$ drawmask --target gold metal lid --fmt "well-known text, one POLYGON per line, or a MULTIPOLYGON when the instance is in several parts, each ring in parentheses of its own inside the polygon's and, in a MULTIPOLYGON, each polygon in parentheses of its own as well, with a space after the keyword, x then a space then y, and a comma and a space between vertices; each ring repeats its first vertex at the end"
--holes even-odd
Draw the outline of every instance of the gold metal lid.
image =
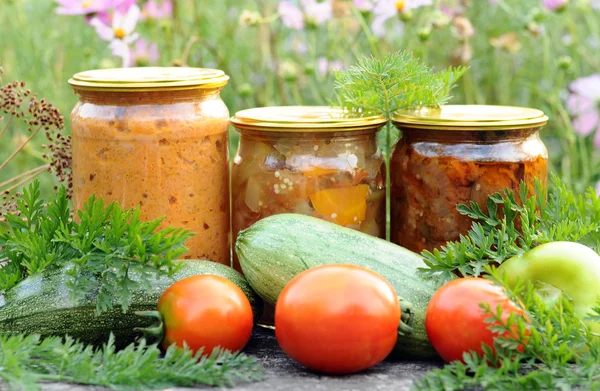
POLYGON ((330 132, 359 130, 373 128, 379 129, 388 121, 381 115, 353 113, 339 108, 324 106, 276 106, 247 109, 238 112, 231 118, 231 122, 237 129, 250 129, 277 132, 287 131, 291 132, 300 130, 308 132, 330 132))
POLYGON ((75 74, 68 82, 74 88, 80 90, 107 91, 120 91, 124 92, 145 91, 216 88, 226 85, 229 78, 223 71, 215 69, 179 67, 135 67, 131 68, 118 68, 91 70, 75 74))
POLYGON ((528 108, 505 106, 475 105, 448 105, 437 108, 424 108, 395 111, 392 120, 395 125, 402 127, 443 130, 501 130, 520 129, 532 127, 541 127, 547 123, 548 117, 540 110, 528 108))

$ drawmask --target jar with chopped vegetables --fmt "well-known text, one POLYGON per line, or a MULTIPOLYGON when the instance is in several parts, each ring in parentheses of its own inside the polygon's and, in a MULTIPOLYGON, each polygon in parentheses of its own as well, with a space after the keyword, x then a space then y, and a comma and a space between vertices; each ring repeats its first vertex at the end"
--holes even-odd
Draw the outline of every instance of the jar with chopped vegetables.
MULTIPOLYGON (((239 149, 232 168, 232 192, 233 234, 235 239, 238 233, 264 217, 281 213, 296 213, 313 216, 380 237, 385 235, 385 179, 382 154, 377 144, 376 135, 386 121, 382 116, 352 115, 339 109, 327 107, 290 106, 256 108, 238 112, 231 121, 241 134, 239 149)), ((239 263, 234 255, 234 266, 240 271, 239 263)))
POLYGON ((487 196, 505 189, 518 190, 521 180, 529 184, 532 190, 536 178, 546 183, 548 158, 546 148, 539 135, 540 130, 548 118, 539 110, 515 107, 472 105, 448 105, 441 108, 397 111, 392 120, 402 133, 402 138, 395 148, 390 166, 391 176, 391 237, 394 242, 414 251, 431 250, 443 246, 446 242, 458 240, 461 234, 466 234, 472 223, 471 219, 457 211, 456 206, 474 201, 485 211, 487 196))
POLYGON ((184 258, 210 260, 230 265, 229 235, 230 231, 228 141, 229 111, 218 94, 229 78, 222 71, 196 68, 147 68, 94 70, 76 74, 69 82, 79 96, 79 101, 72 112, 74 205, 81 210, 84 203, 93 193, 107 201, 117 201, 125 208, 139 206, 142 218, 149 221, 165 216, 161 226, 185 227, 197 235, 186 242, 189 251, 184 258))

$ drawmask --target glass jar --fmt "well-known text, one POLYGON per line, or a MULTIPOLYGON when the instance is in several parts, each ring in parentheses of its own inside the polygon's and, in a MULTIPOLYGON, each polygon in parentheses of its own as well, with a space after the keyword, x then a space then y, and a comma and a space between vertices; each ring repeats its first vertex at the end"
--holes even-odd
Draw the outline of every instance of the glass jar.
MULTIPOLYGON (((385 236, 385 180, 383 158, 377 144, 376 135, 386 121, 382 116, 360 117, 350 116, 339 109, 324 107, 290 106, 257 108, 238 112, 231 121, 241 134, 238 152, 232 168, 232 230, 235 241, 238 232, 267 216, 282 213, 297 213, 316 217, 380 237, 385 236)), ((241 269, 234 252, 234 268, 241 269)))
POLYGON ((117 201, 125 208, 140 206, 142 219, 149 220, 165 217, 160 227, 184 227, 197 234, 186 242, 189 252, 183 256, 187 259, 206 259, 230 265, 230 230, 228 132, 229 111, 218 94, 229 78, 222 71, 196 68, 127 68, 89 71, 77 74, 69 81, 80 98, 71 115, 73 161, 74 205, 79 210, 93 193, 108 202, 117 201))
POLYGON ((486 212, 487 197, 506 188, 517 192, 522 180, 532 189, 536 178, 546 184, 548 159, 546 148, 539 135, 540 129, 549 119, 539 110, 514 107, 488 106, 451 105, 435 109, 422 109, 418 111, 401 111, 394 114, 393 122, 402 131, 402 136, 393 153, 390 167, 391 175, 391 236, 393 242, 417 252, 439 248, 449 241, 456 241, 471 228, 472 220, 457 211, 456 206, 474 201, 486 212))

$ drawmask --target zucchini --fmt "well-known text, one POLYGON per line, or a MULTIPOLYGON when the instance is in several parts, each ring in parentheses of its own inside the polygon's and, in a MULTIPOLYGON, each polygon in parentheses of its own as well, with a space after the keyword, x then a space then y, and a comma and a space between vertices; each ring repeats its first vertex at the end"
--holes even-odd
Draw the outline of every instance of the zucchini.
POLYGON ((263 307, 262 303, 242 275, 230 267, 209 261, 186 260, 172 277, 163 276, 150 281, 153 287, 149 290, 138 290, 133 292, 132 303, 125 314, 119 306, 97 316, 95 312, 96 298, 93 294, 76 304, 70 302, 67 286, 68 277, 65 273, 69 266, 45 275, 32 276, 24 280, 0 297, 0 333, 16 333, 39 334, 43 336, 58 335, 69 335, 83 342, 98 345, 106 342, 111 332, 115 335, 117 347, 123 347, 129 344, 139 335, 133 328, 144 328, 153 325, 153 319, 137 315, 135 311, 155 311, 158 300, 164 291, 176 281, 191 276, 201 274, 214 274, 227 278, 241 288, 251 303, 256 320, 260 317, 263 307))
POLYGON ((402 303, 403 319, 408 311, 409 317, 404 322, 412 326, 412 334, 402 333, 399 337, 394 357, 427 358, 438 357, 427 338, 424 325, 425 313, 429 300, 435 291, 435 287, 417 276, 417 269, 426 266, 419 255, 402 247, 366 234, 312 217, 295 214, 279 214, 262 219, 238 235, 235 247, 245 277, 256 292, 266 303, 274 305, 282 289, 294 276, 307 269, 324 264, 343 263, 358 265, 368 268, 384 276, 395 289, 402 303))

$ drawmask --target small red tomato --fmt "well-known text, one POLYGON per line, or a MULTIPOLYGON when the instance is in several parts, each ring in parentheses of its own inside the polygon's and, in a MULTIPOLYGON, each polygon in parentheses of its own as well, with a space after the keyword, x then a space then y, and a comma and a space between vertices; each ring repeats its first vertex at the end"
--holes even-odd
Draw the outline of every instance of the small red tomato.
POLYGON ((333 374, 352 373, 366 369, 379 363, 392 351, 397 339, 400 316, 400 305, 394 289, 382 276, 365 268, 353 265, 333 264, 313 268, 301 273, 288 283, 281 293, 276 304, 275 313, 276 338, 285 353, 301 364, 316 371, 333 374))
POLYGON ((173 344, 183 348, 184 342, 195 352, 204 347, 203 354, 208 355, 218 346, 231 351, 239 351, 246 345, 251 335, 253 326, 253 315, 251 306, 247 298, 240 288, 224 277, 213 275, 196 275, 178 281, 168 288, 161 296, 158 303, 158 310, 163 318, 165 329, 163 344, 165 348, 173 344))
MULTIPOLYGON (((447 283, 436 292, 429 303, 426 314, 425 325, 428 338, 440 356, 447 362, 458 360, 462 361, 463 353, 473 351, 483 356, 482 343, 492 347, 494 338, 500 336, 489 329, 492 324, 484 322, 492 315, 480 307, 480 303, 488 303, 494 313, 500 304, 503 313, 502 317, 505 322, 512 313, 523 316, 523 311, 508 298, 504 290, 487 279, 479 278, 460 278, 447 283)), ((515 326, 513 335, 517 335, 517 331, 515 326)), ((511 337, 508 333, 502 337, 511 337)))

